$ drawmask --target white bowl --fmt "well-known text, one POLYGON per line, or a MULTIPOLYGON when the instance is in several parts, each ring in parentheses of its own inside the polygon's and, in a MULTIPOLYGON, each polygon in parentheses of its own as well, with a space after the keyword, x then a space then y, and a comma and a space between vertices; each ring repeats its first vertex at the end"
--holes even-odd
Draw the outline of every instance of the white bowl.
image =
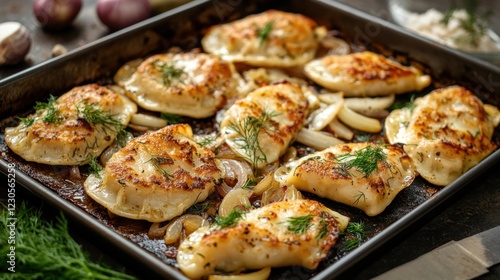
POLYGON ((393 20, 400 25, 418 34, 438 42, 449 47, 463 51, 481 59, 500 65, 500 38, 495 31, 495 27, 500 29, 499 14, 495 15, 494 12, 500 12, 500 1, 472 0, 439 1, 433 0, 434 1, 389 0, 388 3, 390 12, 393 20), (474 42, 471 38, 469 33, 462 28, 462 20, 466 23, 468 14, 465 11, 468 3, 475 3, 476 13, 481 18, 485 20, 481 22, 487 27, 484 38, 477 40, 475 45, 470 42, 474 42), (440 22, 444 16, 453 6, 457 9, 453 15, 458 17, 463 16, 461 19, 458 18, 450 20, 448 25, 440 22), (451 5, 454 1, 455 5, 451 5))

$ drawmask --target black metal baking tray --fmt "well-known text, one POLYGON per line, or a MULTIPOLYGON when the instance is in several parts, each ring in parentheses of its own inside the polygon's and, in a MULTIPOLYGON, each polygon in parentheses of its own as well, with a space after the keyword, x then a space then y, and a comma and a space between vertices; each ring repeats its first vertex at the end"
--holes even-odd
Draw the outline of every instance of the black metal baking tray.
MULTIPOLYGON (((467 87, 486 102, 500 107, 500 69, 495 66, 413 35, 392 24, 339 3, 327 0, 253 1, 216 0, 212 1, 196 1, 115 33, 86 46, 0 81, 0 130, 16 122, 14 116, 28 112, 36 101, 45 100, 50 93, 58 95, 75 86, 92 82, 107 84, 114 73, 123 63, 132 59, 167 50, 170 46, 179 46, 187 50, 199 46, 199 39, 207 27, 268 9, 276 9, 300 13, 315 19, 319 23, 337 31, 355 47, 361 49, 368 49, 386 54, 406 63, 417 65, 433 76, 437 86, 459 84, 467 87)), ((186 279, 175 266, 165 245, 129 231, 125 228, 132 225, 136 230, 148 225, 140 222, 121 219, 110 219, 84 193, 81 187, 65 180, 69 168, 45 166, 27 163, 5 148, 3 133, 0 137, 0 170, 7 174, 9 162, 16 164, 16 178, 20 184, 65 212, 80 224, 96 233, 114 249, 120 250, 143 267, 164 278, 175 279, 186 279)), ((353 221, 363 221, 367 226, 370 239, 351 252, 341 252, 338 245, 316 271, 311 271, 296 267, 273 269, 272 279, 329 279, 337 276, 398 234, 443 202, 448 200, 476 177, 500 160, 500 150, 497 150, 475 167, 445 188, 437 188, 420 179, 398 195, 392 204, 380 216, 369 218, 359 211, 322 199, 316 198, 330 207, 351 217, 353 221)), ((500 140, 498 128, 495 135, 496 141, 500 140)))

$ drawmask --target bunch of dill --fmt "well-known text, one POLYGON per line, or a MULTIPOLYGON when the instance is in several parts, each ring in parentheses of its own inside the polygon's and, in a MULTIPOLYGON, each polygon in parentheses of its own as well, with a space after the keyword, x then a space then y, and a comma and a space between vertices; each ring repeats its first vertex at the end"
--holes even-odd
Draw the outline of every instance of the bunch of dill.
POLYGON ((0 279, 21 279, 25 280, 36 279, 117 279, 136 279, 131 276, 94 262, 90 260, 89 256, 75 240, 71 237, 68 231, 68 222, 61 212, 52 223, 42 218, 42 210, 35 208, 30 208, 23 202, 15 213, 16 222, 15 233, 15 244, 7 244, 10 233, 7 227, 11 217, 5 205, 0 205, 0 262, 5 265, 12 245, 15 249, 15 272, 4 270, 0 272, 0 279))

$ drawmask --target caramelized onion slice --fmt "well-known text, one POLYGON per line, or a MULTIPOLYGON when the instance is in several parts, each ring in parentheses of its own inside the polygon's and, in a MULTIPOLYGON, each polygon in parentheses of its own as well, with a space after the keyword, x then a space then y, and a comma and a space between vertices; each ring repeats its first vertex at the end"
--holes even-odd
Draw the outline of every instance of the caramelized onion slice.
POLYGON ((137 113, 133 115, 132 116, 130 122, 131 124, 135 124, 135 125, 153 128, 159 128, 164 127, 168 124, 166 120, 159 117, 147 114, 137 113))
POLYGON ((182 242, 181 237, 183 233, 187 236, 199 228, 205 226, 209 225, 209 222, 200 216, 192 214, 185 214, 173 220, 166 226, 166 230, 164 238, 165 244, 175 244, 178 240, 182 242))
POLYGON ((252 195, 252 191, 247 189, 239 188, 234 188, 224 197, 219 207, 218 213, 220 217, 226 217, 235 207, 239 207, 241 206, 247 208, 251 206, 251 203, 249 199, 252 195))
POLYGON ((317 150, 323 150, 331 146, 339 144, 344 143, 344 141, 332 136, 327 135, 324 133, 307 129, 301 129, 297 135, 296 140, 298 142, 311 147, 317 150))
POLYGON ((331 122, 329 123, 327 127, 328 131, 332 132, 334 135, 340 138, 348 140, 352 140, 354 136, 354 132, 348 127, 342 123, 336 118, 331 122))
POLYGON ((380 132, 382 129, 382 125, 380 121, 376 119, 367 117, 356 112, 352 110, 347 106, 343 106, 338 114, 338 118, 347 125, 355 129, 360 130, 365 132, 376 133, 380 132))

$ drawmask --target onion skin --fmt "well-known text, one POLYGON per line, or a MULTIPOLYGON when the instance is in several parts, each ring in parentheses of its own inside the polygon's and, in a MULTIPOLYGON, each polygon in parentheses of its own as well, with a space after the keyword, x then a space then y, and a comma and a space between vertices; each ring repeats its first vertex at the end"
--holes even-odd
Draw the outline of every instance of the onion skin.
POLYGON ((152 8, 150 2, 147 0, 98 0, 96 7, 97 14, 102 23, 112 30, 118 30, 134 24, 146 19, 151 15, 152 8))
POLYGON ((29 32, 26 27, 21 24, 17 22, 5 22, 0 24, 0 65, 8 65, 20 63, 22 61, 23 61, 26 55, 29 51, 31 46, 31 36, 29 32))
POLYGON ((38 21, 44 28, 54 30, 58 30, 66 28, 73 22, 80 11, 82 6, 82 0, 35 0, 34 2, 33 11, 35 16, 38 21))

